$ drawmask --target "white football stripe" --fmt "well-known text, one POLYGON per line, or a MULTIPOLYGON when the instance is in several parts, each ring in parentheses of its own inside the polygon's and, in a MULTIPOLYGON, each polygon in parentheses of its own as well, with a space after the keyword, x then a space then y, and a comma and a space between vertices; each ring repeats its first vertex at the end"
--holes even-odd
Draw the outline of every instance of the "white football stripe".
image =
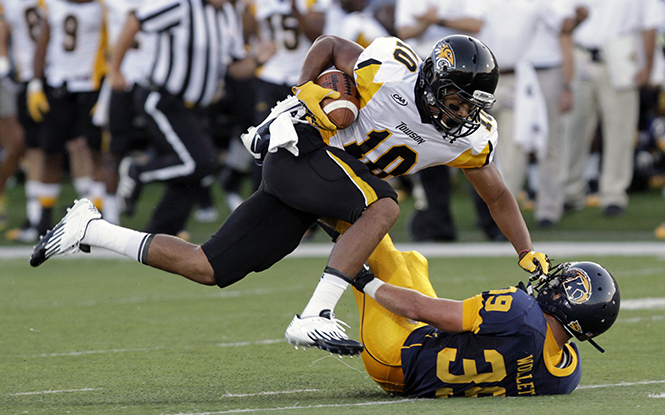
POLYGON ((328 104, 323 108, 325 113, 328 114, 333 111, 339 109, 347 109, 352 111, 354 115, 354 120, 358 114, 358 109, 355 104, 350 101, 346 100, 335 100, 328 104))

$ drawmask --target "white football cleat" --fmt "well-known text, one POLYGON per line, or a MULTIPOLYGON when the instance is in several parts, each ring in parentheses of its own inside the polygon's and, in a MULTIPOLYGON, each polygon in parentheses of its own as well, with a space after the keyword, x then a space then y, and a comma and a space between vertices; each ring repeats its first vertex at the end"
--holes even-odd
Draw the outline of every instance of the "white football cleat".
POLYGON ((348 338, 345 332, 344 326, 349 327, 346 323, 335 318, 334 313, 327 309, 322 311, 319 316, 303 317, 296 315, 286 330, 285 334, 286 340, 297 348, 315 347, 335 354, 344 355, 355 355, 360 354, 363 350, 363 345, 359 342, 348 338))
POLYGON ((86 252, 90 252, 90 246, 81 243, 87 229, 88 224, 93 220, 97 219, 101 219, 101 214, 90 200, 84 198, 76 201, 72 207, 68 208, 68 212, 54 228, 46 233, 35 247, 30 258, 30 263, 33 267, 37 267, 54 255, 63 255, 82 251, 86 252))

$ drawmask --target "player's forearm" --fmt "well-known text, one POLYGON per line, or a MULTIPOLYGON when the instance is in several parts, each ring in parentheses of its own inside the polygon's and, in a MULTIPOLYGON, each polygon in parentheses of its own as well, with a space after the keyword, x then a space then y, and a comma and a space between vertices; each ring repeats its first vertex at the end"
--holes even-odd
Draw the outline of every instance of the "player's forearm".
POLYGON ((424 24, 419 24, 411 26, 404 26, 399 28, 397 34, 400 39, 405 40, 418 37, 422 35, 428 26, 424 24))
POLYGON ((440 20, 439 24, 444 27, 472 34, 477 34, 482 29, 483 21, 479 19, 473 18, 461 18, 459 19, 444 19, 440 20))
POLYGON ((463 169, 465 174, 481 197, 487 205, 494 220, 502 232, 512 244, 518 253, 524 250, 532 250, 532 244, 528 229, 521 214, 516 200, 506 186, 494 163, 491 163, 482 167, 478 168, 463 169))
POLYGON ((524 250, 533 250, 530 234, 522 215, 517 202, 512 194, 506 188, 504 192, 498 200, 490 208, 490 212, 497 225, 513 246, 516 252, 520 252, 524 250))
POLYGON ((376 290, 375 299, 379 304, 394 314, 416 321, 424 322, 447 332, 462 332, 462 320, 463 322, 462 302, 453 300, 428 297, 414 290, 396 286, 387 283, 382 285, 376 290))
POLYGON ((135 43, 135 37, 140 30, 140 23, 137 17, 133 14, 129 14, 115 44, 112 49, 110 63, 110 69, 112 73, 119 73, 125 54, 135 43))
POLYGON ((642 39, 644 48, 645 60, 645 64, 644 68, 650 73, 653 67, 653 62, 654 54, 656 46, 656 29, 650 29, 642 32, 642 39))
POLYGON ((39 37, 36 44, 35 49, 33 63, 34 78, 39 79, 44 78, 44 72, 46 56, 48 45, 50 38, 50 28, 48 22, 44 18, 42 25, 42 29, 39 37))
POLYGON ((9 55, 8 45, 9 41, 9 27, 7 23, 4 19, 0 18, 0 56, 8 57, 9 55))

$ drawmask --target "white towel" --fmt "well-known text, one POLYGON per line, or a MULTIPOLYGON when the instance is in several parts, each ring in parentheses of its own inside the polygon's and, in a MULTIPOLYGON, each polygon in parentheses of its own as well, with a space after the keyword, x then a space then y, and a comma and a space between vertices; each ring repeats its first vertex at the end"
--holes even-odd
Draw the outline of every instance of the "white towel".
POLYGON ((109 113, 111 93, 111 87, 109 78, 107 77, 102 84, 96 105, 95 104, 92 120, 93 124, 99 127, 104 127, 108 125, 109 121, 109 113))
POLYGON ((276 152, 278 148, 283 148, 289 151, 295 156, 299 156, 299 150, 297 146, 298 140, 298 136, 294 127, 292 118, 289 112, 284 112, 275 119, 269 127, 270 135, 270 142, 268 151, 272 153, 276 152))
POLYGON ((516 67, 516 74, 514 120, 514 141, 523 148, 525 152, 536 152, 539 159, 543 159, 546 155, 548 132, 548 121, 546 104, 537 76, 536 72, 530 62, 522 60, 516 67))

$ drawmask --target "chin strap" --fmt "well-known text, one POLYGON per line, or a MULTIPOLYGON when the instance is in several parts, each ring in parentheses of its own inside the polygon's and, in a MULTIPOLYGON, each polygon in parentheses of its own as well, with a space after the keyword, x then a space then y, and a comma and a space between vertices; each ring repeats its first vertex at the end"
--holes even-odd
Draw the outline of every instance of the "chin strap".
POLYGON ((594 341, 592 339, 588 339, 588 342, 592 345, 599 351, 602 353, 605 353, 605 350, 601 347, 594 341))

